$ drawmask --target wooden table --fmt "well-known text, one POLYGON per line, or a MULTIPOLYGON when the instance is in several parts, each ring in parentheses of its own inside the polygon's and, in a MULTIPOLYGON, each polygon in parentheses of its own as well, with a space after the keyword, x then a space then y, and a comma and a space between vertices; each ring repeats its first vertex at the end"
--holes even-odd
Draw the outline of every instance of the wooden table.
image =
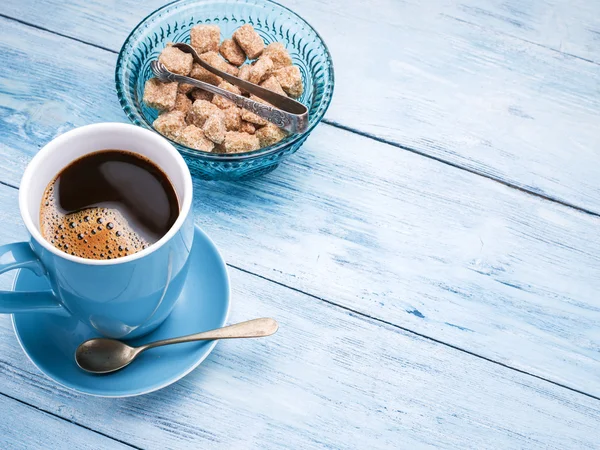
MULTIPOLYGON (((195 181, 196 221, 216 242, 228 263, 233 289, 231 323, 258 316, 276 316, 282 327, 274 339, 221 343, 200 367, 175 385, 146 396, 114 400, 88 397, 64 389, 44 377, 24 356, 14 336, 9 317, 0 315, 0 448, 293 448, 600 448, 600 3, 593 0, 430 0, 394 0, 352 1, 286 0, 285 4, 313 23, 331 49, 336 69, 336 89, 331 109, 301 150, 275 172, 258 179, 236 183, 195 181)), ((17 210, 17 189, 25 166, 42 145, 66 130, 94 122, 127 120, 116 99, 113 73, 118 50, 131 28, 164 1, 8 0, 0 3, 2 72, 0 78, 0 245, 27 238, 17 210)), ((0 277, 0 289, 9 287, 13 274, 0 277)))

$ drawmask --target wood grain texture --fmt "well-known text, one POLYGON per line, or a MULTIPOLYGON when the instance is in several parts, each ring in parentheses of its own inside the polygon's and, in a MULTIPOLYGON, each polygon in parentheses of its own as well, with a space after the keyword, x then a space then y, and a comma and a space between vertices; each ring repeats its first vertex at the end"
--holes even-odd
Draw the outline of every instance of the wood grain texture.
MULTIPOLYGON (((111 449, 131 449, 132 447, 118 442, 114 440, 66 421, 0 394, 0 447, 4 450, 43 450, 65 448, 84 450, 111 449)), ((6 323, 6 317, 2 316, 1 321, 6 323)))
MULTIPOLYGON (((83 396, 64 389, 43 377, 22 354, 7 316, 0 316, 0 360, 1 392, 131 444, 147 449, 218 448, 339 448, 350 449, 403 448, 593 448, 600 440, 600 405, 598 401, 486 361, 327 304, 303 294, 237 270, 230 270, 233 292, 231 323, 262 316, 276 317, 281 326, 277 334, 266 339, 220 342, 206 361, 183 380, 163 390, 141 397, 122 399, 102 399, 83 396)), ((0 214, 4 218, 0 233, 0 244, 25 239, 26 232, 16 216, 16 190, 0 187, 0 214)), ((9 276, 0 276, 0 290, 9 287, 9 276)))
MULTIPOLYGON (((600 395, 600 380, 597 376, 600 311, 600 244, 597 238, 598 218, 527 195, 494 182, 332 127, 320 126, 299 153, 271 175, 253 181, 237 183, 195 182, 195 220, 214 238, 230 264, 284 284, 534 374, 595 395, 600 395)), ((28 159, 58 131, 87 123, 125 119, 110 96, 112 80, 107 74, 114 63, 114 55, 6 21, 9 36, 21 36, 10 44, 20 63, 5 68, 5 86, 17 85, 30 98, 4 90, 5 123, 1 128, 0 181, 17 184, 28 159), (87 95, 83 106, 68 94, 85 87, 87 95), (42 44, 64 50, 61 58, 44 52, 42 44), (61 113, 39 115, 48 106, 61 113), (59 84, 58 73, 65 74, 66 85, 59 84), (31 79, 21 77, 30 66, 31 79)))
MULTIPOLYGON (((525 2, 514 0, 438 0, 427 2, 431 15, 440 14, 497 32, 506 34, 527 42, 600 64, 600 8, 597 2, 586 0, 540 0, 525 2)), ((130 30, 146 15, 167 3, 163 0, 150 0, 141 5, 129 0, 119 2, 120 11, 101 17, 113 4, 94 0, 82 4, 75 0, 45 0, 41 8, 35 6, 34 0, 28 0, 24 3, 6 2, 0 6, 0 13, 41 26, 49 26, 70 36, 117 51, 130 30), (45 13, 50 10, 55 12, 50 17, 45 13)), ((339 14, 362 21, 371 19, 374 7, 390 12, 392 7, 401 8, 407 7, 393 2, 373 2, 373 8, 363 10, 363 14, 358 17, 353 16, 361 5, 348 4, 339 14)), ((312 11, 318 17, 320 2, 309 0, 286 0, 281 3, 304 16, 312 11)), ((388 17, 386 21, 404 20, 400 17, 388 17)), ((332 28, 323 20, 324 29, 332 28)), ((403 2, 413 6, 417 2, 403 2)))
MULTIPOLYGON (((290 0, 283 2, 306 18, 323 36, 332 52, 336 70, 336 92, 326 119, 485 175, 600 214, 600 167, 598 163, 600 136, 596 131, 600 118, 600 65, 555 51, 567 45, 567 51, 577 54, 579 49, 600 49, 600 2, 544 0, 533 2, 486 0, 419 2, 415 0, 404 2, 381 0, 370 2, 368 8, 361 2, 322 2, 318 0, 290 0)), ((161 0, 146 2, 120 1, 117 15, 112 4, 96 0, 87 2, 50 0, 42 3, 27 0, 23 2, 6 2, 0 6, 0 12, 117 51, 132 28, 148 13, 165 3, 161 0)), ((593 57, 583 51, 582 57, 593 57)))
POLYGON ((526 2, 519 0, 459 0, 447 2, 444 11, 450 16, 463 20, 537 44, 554 50, 583 58, 600 64, 600 9, 598 2, 586 0, 539 0, 526 2))

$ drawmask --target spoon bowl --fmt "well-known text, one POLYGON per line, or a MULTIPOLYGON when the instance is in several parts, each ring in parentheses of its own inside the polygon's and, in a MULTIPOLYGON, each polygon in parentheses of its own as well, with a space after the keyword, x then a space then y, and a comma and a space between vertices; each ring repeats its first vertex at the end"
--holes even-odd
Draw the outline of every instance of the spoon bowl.
POLYGON ((115 339, 101 338, 96 338, 85 341, 77 348, 75 358, 77 365, 82 369, 86 371, 101 374, 113 372, 119 370, 132 362, 140 351, 140 348, 135 348, 115 339))

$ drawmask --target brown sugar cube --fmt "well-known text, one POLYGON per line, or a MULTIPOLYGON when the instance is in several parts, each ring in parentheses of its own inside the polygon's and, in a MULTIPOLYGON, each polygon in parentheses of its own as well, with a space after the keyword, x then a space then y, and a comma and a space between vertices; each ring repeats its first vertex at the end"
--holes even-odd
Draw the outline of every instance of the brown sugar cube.
POLYGON ((213 153, 227 153, 223 145, 221 144, 214 144, 214 148, 213 153))
POLYGON ((225 110, 224 109, 226 131, 238 131, 242 123, 241 116, 241 108, 236 107, 232 107, 225 110))
POLYGON ((239 28, 234 32, 232 37, 250 59, 254 59, 261 55, 264 48, 264 42, 260 36, 250 24, 246 24, 239 28))
POLYGON ((238 78, 239 78, 245 81, 249 81, 250 75, 250 73, 252 66, 248 64, 244 65, 239 68, 238 78))
POLYGON ((224 115, 210 115, 205 122, 203 128, 204 133, 207 138, 213 142, 219 144, 223 143, 227 129, 226 131, 225 119, 224 115))
POLYGON ((222 81, 222 78, 210 72, 202 67, 198 64, 194 62, 192 69, 189 76, 196 79, 210 84, 217 85, 222 81))
POLYGON ((252 135, 255 134, 256 130, 256 126, 250 122, 244 121, 242 119, 241 124, 239 130, 240 132, 244 132, 248 133, 252 135))
POLYGON ((191 54, 185 53, 175 47, 168 46, 164 48, 159 56, 158 61, 161 63, 170 71, 177 74, 187 76, 192 69, 193 62, 193 58, 191 54))
POLYGON ((191 93, 191 97, 195 100, 201 100, 212 101, 214 94, 212 93, 199 88, 195 88, 191 93))
POLYGON ((246 56, 242 49, 238 45, 233 39, 225 39, 221 44, 219 48, 219 52, 228 62, 236 66, 240 66, 245 62, 246 56))
POLYGON ((186 125, 185 120, 185 114, 178 110, 172 110, 174 111, 165 112, 159 115, 159 116, 153 123, 154 129, 164 136, 172 139, 176 138, 186 125))
POLYGON ((268 56, 273 62, 273 70, 277 70, 284 67, 292 65, 292 61, 291 57, 289 53, 283 44, 279 42, 275 42, 266 46, 263 52, 262 57, 268 56))
POLYGON ((219 108, 224 110, 235 106, 235 104, 229 100, 219 95, 214 95, 212 102, 215 105, 219 108))
POLYGON ((249 80, 251 83, 258 84, 266 78, 271 72, 273 68, 273 63, 271 59, 267 56, 263 56, 253 65, 250 71, 249 80))
POLYGON ((263 126, 267 124, 269 122, 267 121, 261 117, 245 109, 242 109, 241 117, 243 120, 259 126, 263 126))
MULTIPOLYGON (((257 115, 249 111, 250 110, 243 109, 241 115, 242 119, 246 121, 254 124, 260 126, 267 125, 268 121, 257 115)), ((253 100, 263 103, 268 104, 267 102, 260 98, 253 95, 249 96, 253 100)))
POLYGON ((195 125, 198 127, 203 127, 206 121, 210 116, 214 115, 218 115, 223 116, 223 112, 216 106, 212 103, 205 100, 195 100, 192 105, 187 117, 188 123, 195 125))
POLYGON ((237 153, 251 151, 260 149, 258 137, 246 133, 233 131, 228 131, 226 135, 222 145, 226 153, 237 153))
POLYGON ((186 94, 181 93, 177 93, 175 105, 173 109, 174 110, 178 110, 186 114, 188 113, 192 105, 192 101, 190 100, 186 94))
POLYGON ((259 139, 260 147, 264 147, 272 145, 282 140, 287 136, 286 132, 275 125, 270 123, 256 131, 255 135, 259 139))
POLYGON ((156 78, 152 78, 145 82, 143 100, 149 107, 161 110, 169 110, 173 108, 175 104, 177 92, 177 82, 163 83, 156 78))
POLYGON ((226 81, 223 81, 217 86, 223 89, 236 94, 241 95, 241 92, 239 87, 232 84, 226 81))
MULTIPOLYGON (((214 104, 221 109, 225 109, 236 106, 233 102, 219 95, 214 95, 212 102, 214 104)), ((217 86, 223 89, 236 94, 241 95, 241 91, 238 87, 227 82, 223 81, 217 86)))
POLYGON ((290 97, 294 98, 298 98, 303 92, 303 86, 302 79, 299 68, 296 66, 288 66, 275 71, 274 73, 282 88, 290 97))
POLYGON ((281 87, 280 83, 274 75, 272 75, 268 77, 259 85, 262 87, 283 96, 288 96, 285 92, 281 87))
POLYGON ((196 89, 194 85, 183 83, 179 83, 178 88, 178 93, 188 94, 189 93, 196 89))
POLYGON ((187 125, 179 134, 176 141, 181 144, 194 149, 202 151, 211 152, 214 147, 214 143, 205 137, 204 132, 199 128, 194 125, 187 125))
POLYGON ((200 54, 211 51, 217 51, 219 47, 220 37, 220 28, 216 25, 196 25, 190 30, 191 45, 199 55, 200 54))
POLYGON ((217 69, 232 75, 237 76, 239 71, 238 68, 228 63, 215 52, 214 51, 210 51, 200 55, 200 58, 207 63, 217 69))
MULTIPOLYGON (((249 64, 248 64, 241 66, 239 69, 238 78, 239 78, 245 81, 249 81, 250 73, 252 66, 249 64)), ((242 95, 247 95, 248 93, 244 90, 242 88, 242 95)))

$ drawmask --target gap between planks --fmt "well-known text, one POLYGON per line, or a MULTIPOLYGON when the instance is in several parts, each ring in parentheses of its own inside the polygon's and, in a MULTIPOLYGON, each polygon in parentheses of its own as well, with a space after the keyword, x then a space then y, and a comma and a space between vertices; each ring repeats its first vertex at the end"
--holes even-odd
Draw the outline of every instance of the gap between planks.
POLYGON ((576 210, 595 217, 600 217, 600 213, 595 212, 586 208, 581 207, 574 204, 539 193, 506 181, 497 177, 477 171, 473 169, 459 165, 450 161, 447 161, 441 158, 387 139, 379 137, 371 133, 358 130, 328 119, 323 119, 322 122, 333 127, 340 129, 404 150, 435 161, 457 169, 465 171, 474 175, 482 177, 527 194, 576 210))
MULTIPOLYGON (((600 217, 600 213, 595 212, 591 210, 526 188, 506 181, 499 178, 443 159, 426 153, 400 143, 377 136, 371 133, 362 131, 325 118, 321 121, 330 126, 374 140, 430 159, 449 166, 499 183, 508 187, 533 196, 597 217, 600 217)), ((0 17, 9 20, 16 22, 29 27, 53 34, 114 54, 118 54, 118 51, 105 47, 65 34, 10 16, 0 13, 0 17)), ((600 65, 600 63, 550 47, 540 44, 506 33, 495 31, 497 33, 511 37, 561 54, 579 59, 596 65, 600 65)), ((469 25, 481 28, 481 26, 468 21, 444 14, 442 15, 454 20, 465 23, 469 25)), ((10 187, 16 187, 0 181, 0 183, 10 187)))
POLYGON ((336 303, 325 298, 303 291, 299 289, 280 282, 252 272, 237 266, 227 263, 227 266, 240 271, 305 295, 333 306, 345 310, 352 314, 384 324, 414 335, 438 344, 483 360, 517 372, 540 380, 585 396, 600 401, 600 397, 585 392, 580 390, 526 371, 478 354, 458 346, 440 340, 402 326, 336 303))
POLYGON ((3 181, 1 179, 0 181, 0 185, 1 185, 18 190, 19 190, 19 187, 3 181))
POLYGON ((88 427, 86 426, 46 410, 17 398, 11 396, 0 391, 0 395, 6 398, 17 402, 40 412, 40 413, 49 415, 56 418, 67 422, 114 441, 134 449, 141 450, 145 450, 141 448, 106 434, 88 427))
MULTIPOLYGON (((225 263, 228 267, 277 285, 294 291, 343 310, 360 317, 387 325, 438 344, 497 365, 540 380, 585 396, 600 401, 600 397, 552 380, 506 364, 476 353, 461 347, 435 338, 419 332, 351 308, 337 303, 333 301, 272 279, 230 263, 225 263)), ((0 181, 0 183, 11 188, 18 190, 19 188, 0 181)))
POLYGON ((93 47, 115 54, 118 54, 119 52, 106 47, 105 47, 82 40, 75 37, 58 32, 35 24, 19 19, 6 15, 0 13, 0 17, 9 20, 19 23, 26 26, 30 27, 53 34, 93 47))
MULTIPOLYGON (((505 32, 494 30, 494 32, 512 38, 525 42, 529 44, 537 46, 551 51, 571 57, 596 65, 600 65, 600 62, 599 62, 557 49, 556 48, 545 45, 505 32)), ((476 27, 480 29, 484 29, 484 27, 478 24, 443 13, 439 14, 450 19, 476 27)))

